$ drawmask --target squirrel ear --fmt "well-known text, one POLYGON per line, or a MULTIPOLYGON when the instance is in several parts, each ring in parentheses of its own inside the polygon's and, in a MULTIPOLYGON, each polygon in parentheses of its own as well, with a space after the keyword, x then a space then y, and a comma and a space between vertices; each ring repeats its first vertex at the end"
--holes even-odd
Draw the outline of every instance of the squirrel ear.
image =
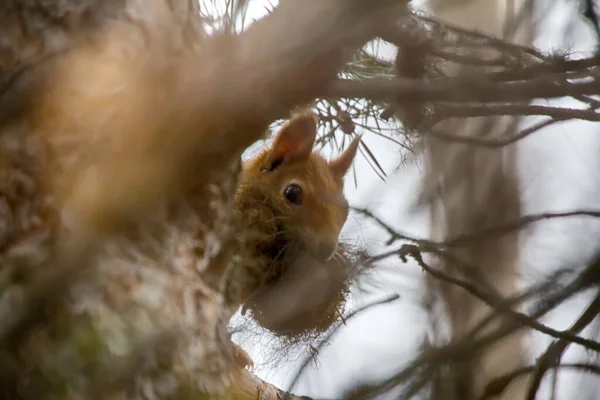
POLYGON ((307 112, 293 117, 288 121, 284 125, 275 136, 270 152, 268 169, 273 170, 279 165, 284 162, 294 162, 308 159, 313 149, 317 133, 317 117, 311 112, 307 112))
POLYGON ((348 147, 337 159, 333 160, 329 163, 330 169, 332 173, 340 178, 344 176, 349 169, 352 164, 357 152, 362 136, 357 136, 353 140, 348 147))

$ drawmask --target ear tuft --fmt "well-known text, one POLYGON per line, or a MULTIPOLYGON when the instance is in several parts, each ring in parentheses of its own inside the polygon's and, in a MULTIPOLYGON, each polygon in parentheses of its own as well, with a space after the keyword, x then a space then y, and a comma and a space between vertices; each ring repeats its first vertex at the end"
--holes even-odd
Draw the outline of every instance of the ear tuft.
POLYGON ((284 125, 275 136, 270 152, 268 169, 272 170, 283 163, 297 162, 305 160, 309 158, 313 148, 317 133, 317 117, 311 112, 304 112, 293 117, 288 121, 284 125))
POLYGON ((348 147, 337 159, 333 160, 329 163, 330 169, 335 176, 342 178, 347 172, 351 166, 356 155, 360 142, 363 136, 361 135, 355 137, 348 147))

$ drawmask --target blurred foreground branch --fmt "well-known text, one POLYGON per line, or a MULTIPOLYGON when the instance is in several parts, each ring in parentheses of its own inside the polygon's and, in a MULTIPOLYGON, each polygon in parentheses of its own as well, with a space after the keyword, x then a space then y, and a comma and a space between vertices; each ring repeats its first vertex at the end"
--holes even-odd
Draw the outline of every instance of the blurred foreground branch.
MULTIPOLYGON (((91 397, 107 398, 117 394, 132 398, 203 398, 207 396, 243 398, 293 398, 231 364, 231 343, 225 339, 228 312, 224 289, 227 270, 236 263, 229 250, 232 241, 231 206, 236 179, 233 170, 245 148, 262 137, 269 123, 323 93, 353 51, 377 35, 382 24, 406 14, 406 3, 389 0, 322 1, 285 2, 240 35, 216 34, 210 37, 189 30, 197 8, 170 1, 144 3, 126 2, 86 3, 80 6, 16 2, 3 17, 8 27, 2 31, 7 40, 22 41, 31 46, 13 46, 21 51, 38 51, 39 58, 14 57, 27 65, 4 68, 1 118, 3 166, 9 175, 19 172, 34 182, 29 190, 10 190, 16 180, 2 180, 5 196, 24 194, 19 204, 33 204, 41 198, 49 210, 28 217, 21 232, 29 234, 31 225, 46 233, 50 253, 28 271, 18 267, 18 274, 8 273, 1 312, 10 316, 0 335, 2 394, 14 398, 91 397), (150 362, 138 350, 139 337, 171 330, 174 324, 181 334, 158 347, 167 349, 150 362), (31 30, 30 25, 38 18, 62 22, 56 29, 31 30), (26 133, 14 127, 14 121, 27 121, 26 133), (125 368, 109 374, 110 365, 118 361, 125 368), (21 154, 30 150, 32 162, 21 154), (22 164, 9 164, 14 158, 22 164)), ((10 237, 10 244, 27 245, 23 238, 10 237)), ((7 250, 3 263, 9 266, 12 254, 7 250)))
MULTIPOLYGON (((1 19, 0 33, 15 40, 10 50, 23 52, 1 58, 0 112, 2 165, 11 174, 2 181, 2 192, 19 228, 5 240, 0 285, 4 325, 0 329, 0 384, 13 397, 25 387, 32 398, 50 397, 50 390, 33 388, 30 378, 62 393, 108 397, 117 392, 129 398, 204 398, 208 395, 245 398, 294 398, 230 363, 233 350, 227 335, 226 273, 237 265, 230 246, 240 236, 231 225, 231 201, 240 153, 263 135, 269 123, 319 98, 322 118, 331 136, 338 127, 348 136, 370 126, 354 121, 360 116, 378 121, 380 111, 398 117, 406 132, 417 132, 431 144, 433 167, 424 198, 439 200, 434 193, 441 179, 459 210, 449 211, 451 228, 439 240, 414 239, 390 228, 366 210, 361 213, 380 222, 390 236, 389 245, 404 239, 416 244, 373 257, 365 265, 389 257, 412 255, 427 273, 470 297, 465 298, 491 307, 493 311, 468 328, 450 345, 429 351, 365 396, 380 393, 408 381, 407 395, 421 391, 438 371, 477 357, 488 346, 527 326, 559 339, 558 343, 578 343, 597 352, 599 343, 579 337, 579 330, 557 331, 536 321, 561 301, 600 282, 598 269, 585 268, 571 284, 548 291, 548 281, 524 294, 507 295, 471 273, 483 261, 454 253, 471 246, 470 253, 509 263, 519 250, 517 245, 500 252, 490 243, 539 220, 561 217, 600 215, 595 209, 520 217, 512 152, 509 171, 502 171, 499 153, 481 155, 480 148, 497 149, 512 144, 553 123, 571 120, 600 121, 598 55, 580 60, 540 54, 538 50, 407 13, 406 2, 393 0, 309 0, 282 2, 272 13, 240 33, 194 33, 198 7, 169 0, 138 4, 134 2, 35 3, 14 0, 1 19), (495 124, 485 123, 475 134, 457 124, 437 124, 480 117, 543 115, 550 119, 516 133, 512 123, 499 135, 487 135, 495 124), (374 58, 359 48, 378 37, 401 48, 393 78, 393 65, 374 58), (158 221, 158 240, 146 226, 140 236, 158 254, 113 243, 136 231, 136 223, 158 221), (581 109, 529 104, 530 100, 572 97, 585 105, 581 109), (424 263, 421 253, 433 253, 464 276, 460 278, 424 263), (538 309, 529 314, 512 310, 525 298, 541 293, 538 309), (41 259, 24 266, 14 260, 14 249, 36 247, 27 257, 41 259), (472 73, 451 75, 441 64, 467 65, 472 73), (507 323, 483 332, 504 313, 507 323), (471 214, 500 216, 499 221, 471 218, 471 214), (156 373, 162 367, 182 379, 174 385, 173 375, 156 373), (36 243, 38 230, 47 234, 42 246, 36 243), (38 18, 50 20, 39 35, 38 18), (137 341, 139 332, 152 332, 147 340, 137 341), (489 207, 478 214, 468 203, 489 207), (451 191, 464 183, 469 187, 464 193, 451 191), (27 13, 46 5, 41 11, 28 20, 27 13), (124 367, 104 375, 117 362, 124 367), (202 224, 204 237, 192 229, 202 224), (202 384, 194 380, 200 370, 202 384)), ((382 179, 387 175, 374 153, 365 145, 360 147, 382 179)), ((535 369, 539 381, 546 369, 556 367, 555 354, 535 369)), ((389 137, 380 126, 372 131, 406 148, 392 127, 389 137)))

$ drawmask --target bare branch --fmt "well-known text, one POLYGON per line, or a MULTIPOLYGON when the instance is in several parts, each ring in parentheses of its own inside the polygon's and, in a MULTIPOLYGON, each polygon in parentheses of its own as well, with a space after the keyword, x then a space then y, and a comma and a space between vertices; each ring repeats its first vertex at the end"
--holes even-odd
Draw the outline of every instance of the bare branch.
MULTIPOLYGON (((556 367, 559 363, 564 352, 571 343, 571 341, 562 338, 549 346, 544 354, 539 358, 534 371, 534 375, 527 396, 527 400, 535 400, 538 389, 544 376, 548 369, 556 367)), ((600 312, 600 293, 595 298, 568 331, 572 334, 578 334, 594 320, 600 312)))
POLYGON ((462 104, 460 105, 442 104, 436 105, 436 112, 440 113, 440 118, 467 118, 489 116, 503 116, 507 115, 514 116, 548 116, 562 121, 572 119, 576 119, 599 122, 600 120, 600 114, 593 110, 582 110, 560 107, 555 107, 525 104, 515 104, 497 105, 493 104, 487 105, 476 105, 462 104))
POLYGON ((495 83, 483 76, 470 79, 460 78, 431 80, 427 81, 397 78, 393 79, 375 78, 363 81, 337 80, 327 89, 325 96, 335 98, 364 98, 383 101, 396 101, 401 103, 445 101, 459 103, 475 103, 480 102, 497 103, 517 101, 528 101, 540 98, 555 98, 597 94, 600 90, 600 79, 591 79, 587 82, 557 82, 554 78, 539 77, 524 81, 495 83))
POLYGON ((409 255, 416 261, 421 268, 437 279, 459 287, 463 289, 478 299, 482 301, 494 309, 497 313, 505 313, 518 322, 522 324, 552 337, 566 341, 579 344, 588 349, 595 351, 600 352, 600 343, 577 336, 568 331, 558 331, 547 326, 531 318, 525 314, 515 311, 508 307, 503 307, 501 303, 507 299, 500 298, 491 293, 485 291, 475 284, 451 276, 441 271, 434 269, 425 263, 417 246, 411 245, 403 245, 399 251, 399 255, 404 262, 406 262, 406 256, 409 255))
POLYGON ((386 243, 389 245, 398 240, 408 240, 416 243, 420 245, 438 247, 453 247, 462 246, 477 241, 490 240, 507 233, 527 227, 527 226, 541 221, 561 218, 584 217, 600 218, 600 210, 577 210, 565 212, 554 212, 534 214, 527 215, 520 218, 516 221, 484 229, 474 232, 468 232, 439 242, 414 237, 397 231, 367 209, 353 208, 353 210, 377 222, 390 236, 390 240, 386 243))
MULTIPOLYGON (((480 398, 480 400, 485 400, 499 395, 508 387, 513 380, 520 376, 528 374, 536 370, 537 366, 527 366, 497 378, 490 382, 488 384, 483 394, 480 398)), ((572 369, 586 372, 597 375, 600 375, 600 366, 594 364, 578 363, 570 363, 568 364, 562 364, 551 367, 553 369, 572 369)))

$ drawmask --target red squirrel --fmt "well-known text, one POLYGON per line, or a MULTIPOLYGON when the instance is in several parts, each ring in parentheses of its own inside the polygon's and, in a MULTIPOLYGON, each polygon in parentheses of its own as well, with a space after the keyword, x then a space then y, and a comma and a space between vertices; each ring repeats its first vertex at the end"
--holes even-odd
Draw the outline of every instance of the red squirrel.
POLYGON ((241 259, 244 263, 233 281, 242 311, 251 310, 258 323, 274 332, 286 335, 299 333, 312 329, 325 330, 336 320, 336 307, 342 300, 345 285, 344 272, 346 267, 339 243, 339 236, 348 216, 349 206, 343 192, 345 176, 353 162, 361 137, 356 137, 339 157, 329 161, 313 149, 317 133, 317 121, 314 114, 306 112, 293 117, 280 128, 270 145, 251 158, 243 161, 236 193, 236 209, 244 231, 241 259))

